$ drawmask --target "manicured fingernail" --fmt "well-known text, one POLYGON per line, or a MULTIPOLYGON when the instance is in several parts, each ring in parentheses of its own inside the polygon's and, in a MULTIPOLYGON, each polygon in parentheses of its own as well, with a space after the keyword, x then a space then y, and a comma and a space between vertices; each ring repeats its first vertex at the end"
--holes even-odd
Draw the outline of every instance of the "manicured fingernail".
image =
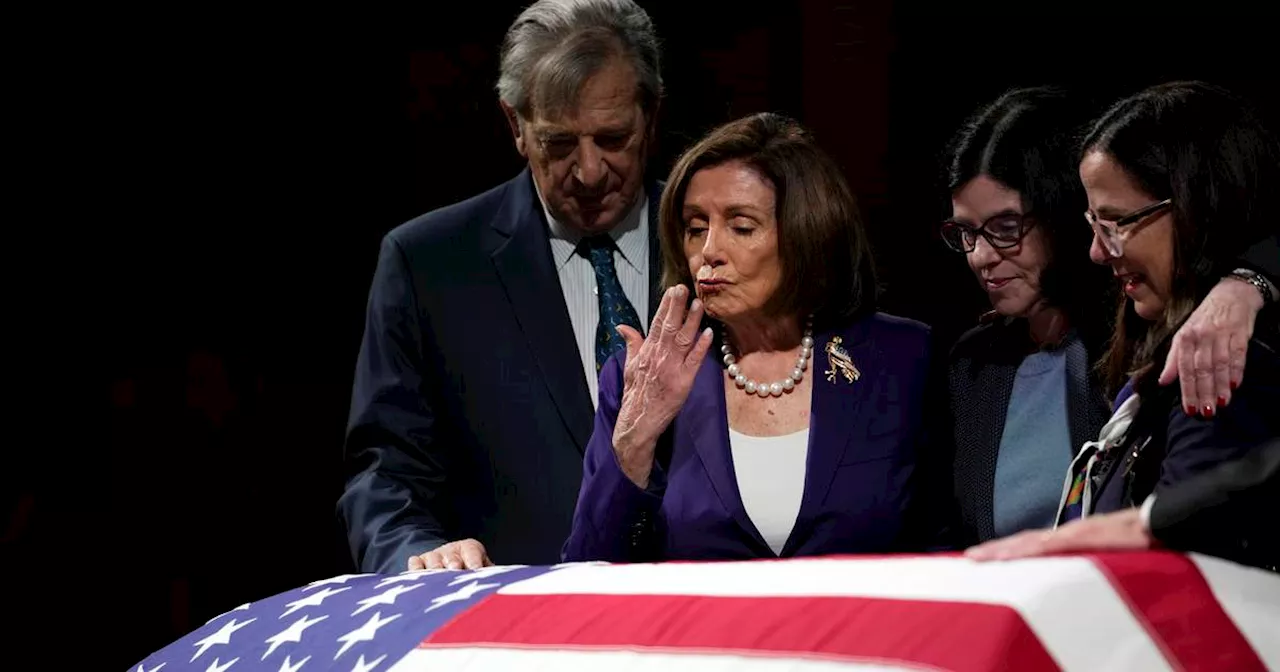
POLYGON ((1195 407, 1190 405, 1186 405, 1185 410, 1186 414, 1193 417, 1197 415, 1197 411, 1195 407))
POLYGON ((1227 404, 1227 400, 1225 396, 1219 396, 1217 400, 1217 405, 1220 407, 1225 407, 1227 404))
POLYGON ((1231 381, 1230 383, 1230 387, 1231 391, 1235 391, 1238 387, 1239 386, 1239 382, 1235 381, 1231 381))
POLYGON ((1211 405, 1205 405, 1203 411, 1203 416, 1206 418, 1212 418, 1214 414, 1214 407, 1211 405))

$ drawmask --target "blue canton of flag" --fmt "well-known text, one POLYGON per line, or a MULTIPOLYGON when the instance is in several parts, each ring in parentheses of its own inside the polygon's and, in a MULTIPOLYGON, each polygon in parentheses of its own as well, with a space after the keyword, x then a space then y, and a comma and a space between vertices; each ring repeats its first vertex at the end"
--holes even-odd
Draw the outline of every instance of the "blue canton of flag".
POLYGON ((385 672, 432 633, 503 586, 559 569, 567 565, 530 567, 517 565, 489 567, 473 571, 431 570, 394 575, 358 574, 337 576, 232 609, 148 657, 129 672, 183 671, 216 672, 312 672, 322 670, 385 672))

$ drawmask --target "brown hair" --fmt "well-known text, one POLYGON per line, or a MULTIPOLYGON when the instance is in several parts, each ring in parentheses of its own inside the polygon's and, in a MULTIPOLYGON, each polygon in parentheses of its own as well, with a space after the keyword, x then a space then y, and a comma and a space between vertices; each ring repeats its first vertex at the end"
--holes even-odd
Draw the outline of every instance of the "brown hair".
POLYGON ((1111 158, 1154 199, 1170 198, 1173 224, 1174 273, 1170 299, 1160 320, 1150 323, 1138 317, 1130 301, 1121 295, 1115 331, 1107 354, 1100 366, 1113 393, 1132 376, 1136 386, 1149 385, 1168 351, 1174 334, 1218 280, 1238 264, 1237 260, 1253 242, 1265 238, 1274 228, 1280 212, 1272 192, 1280 182, 1280 145, 1247 103, 1224 89, 1200 82, 1174 82, 1151 87, 1115 104, 1097 121, 1083 143, 1081 156, 1101 151, 1111 158))
POLYGON ((680 284, 694 288, 684 248, 684 236, 687 226, 682 216, 685 192, 698 170, 740 160, 769 180, 775 190, 779 253, 782 279, 778 288, 765 307, 766 314, 803 316, 812 314, 816 325, 838 323, 875 310, 878 291, 869 244, 854 197, 837 164, 815 143, 810 133, 795 120, 772 113, 758 113, 719 126, 685 152, 677 161, 664 188, 660 206, 659 231, 663 257, 663 285, 668 288, 680 284))

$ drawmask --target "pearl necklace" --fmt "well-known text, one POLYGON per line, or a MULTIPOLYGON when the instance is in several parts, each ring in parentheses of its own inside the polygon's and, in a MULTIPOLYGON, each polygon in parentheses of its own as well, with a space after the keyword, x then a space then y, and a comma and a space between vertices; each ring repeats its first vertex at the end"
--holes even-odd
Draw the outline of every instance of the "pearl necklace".
POLYGON ((755 394, 762 398, 781 396, 785 392, 789 392, 802 380, 812 353, 814 342, 812 335, 812 316, 806 322, 805 330, 801 342, 801 349, 794 368, 786 378, 779 382, 767 383, 759 383, 749 378, 742 373, 723 330, 721 332, 723 362, 729 375, 733 377, 737 387, 744 390, 748 395, 755 394))

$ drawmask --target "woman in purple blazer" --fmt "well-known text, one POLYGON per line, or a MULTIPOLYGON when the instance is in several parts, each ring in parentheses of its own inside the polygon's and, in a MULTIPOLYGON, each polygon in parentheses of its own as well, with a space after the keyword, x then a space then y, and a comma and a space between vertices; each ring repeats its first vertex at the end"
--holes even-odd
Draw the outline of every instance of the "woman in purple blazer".
POLYGON ((659 221, 666 291, 647 336, 620 326, 626 345, 601 371, 598 412, 584 461, 584 478, 563 559, 623 562, 680 559, 737 559, 912 550, 929 533, 915 515, 925 440, 923 411, 931 368, 930 336, 926 325, 875 312, 876 283, 868 244, 853 197, 839 169, 798 123, 775 114, 758 114, 723 125, 688 150, 676 164, 663 193, 659 221))

